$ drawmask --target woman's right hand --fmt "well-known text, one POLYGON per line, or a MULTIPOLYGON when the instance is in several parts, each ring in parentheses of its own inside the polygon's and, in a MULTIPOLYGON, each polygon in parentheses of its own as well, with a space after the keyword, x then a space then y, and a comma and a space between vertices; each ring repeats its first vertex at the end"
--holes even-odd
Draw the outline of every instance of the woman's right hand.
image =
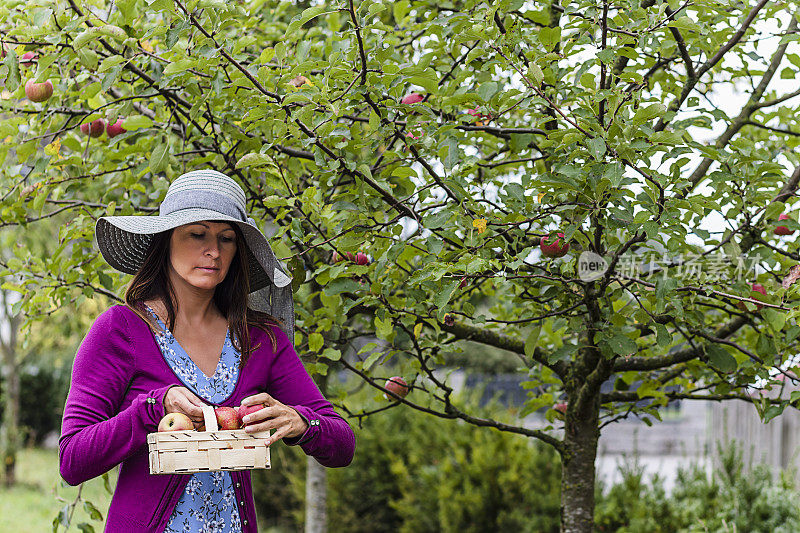
POLYGON ((173 386, 167 392, 164 397, 164 407, 165 415, 169 413, 178 412, 185 414, 189 417, 197 428, 203 425, 204 420, 202 408, 206 403, 187 388, 182 386, 173 386))

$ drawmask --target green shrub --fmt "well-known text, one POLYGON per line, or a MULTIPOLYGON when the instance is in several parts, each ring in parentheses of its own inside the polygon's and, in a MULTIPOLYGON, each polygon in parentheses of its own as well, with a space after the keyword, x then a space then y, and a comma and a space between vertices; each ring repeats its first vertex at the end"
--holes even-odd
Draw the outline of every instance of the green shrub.
MULTIPOLYGON (((27 365, 21 368, 20 375, 20 417, 19 424, 30 445, 40 444, 44 437, 52 431, 60 432, 64 405, 69 388, 70 368, 60 367, 56 368, 44 364, 39 366, 27 365), (25 408, 32 405, 36 405, 35 409, 25 408)), ((0 379, 0 398, 5 401, 3 394, 3 381, 0 379)), ((0 424, 2 424, 3 410, 0 406, 0 424)))
MULTIPOLYGON (((367 417, 356 431, 356 455, 348 468, 328 470, 328 513, 330 533, 391 532, 481 532, 485 531, 556 532, 559 526, 559 505, 560 461, 555 451, 531 438, 435 417, 399 405, 367 417)), ((265 524, 284 532, 302 529, 303 514, 305 458, 298 450, 281 447, 281 458, 273 460, 274 470, 253 474, 255 501, 265 524)), ((485 414, 502 415, 506 410, 496 406, 487 408, 485 414)))
POLYGON ((660 478, 655 477, 649 482, 645 481, 642 469, 634 462, 633 466, 621 468, 622 482, 614 486, 606 493, 599 490, 595 517, 597 529, 604 532, 631 533, 645 532, 714 533, 746 532, 751 533, 786 533, 800 531, 800 507, 796 504, 798 495, 796 488, 788 476, 782 476, 776 481, 768 466, 757 465, 747 472, 743 468, 742 453, 736 446, 721 450, 721 465, 710 477, 703 468, 696 465, 679 470, 674 488, 670 495, 666 495, 660 478))

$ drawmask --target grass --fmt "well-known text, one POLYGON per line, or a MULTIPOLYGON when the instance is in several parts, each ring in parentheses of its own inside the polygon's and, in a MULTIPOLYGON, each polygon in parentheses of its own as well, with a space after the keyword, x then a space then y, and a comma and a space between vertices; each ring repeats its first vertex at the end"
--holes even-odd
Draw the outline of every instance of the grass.
MULTIPOLYGON (((53 523, 63 508, 74 503, 78 495, 79 487, 71 487, 61 480, 58 465, 58 450, 35 448, 28 448, 20 451, 17 458, 16 472, 17 484, 9 489, 0 482, 0 515, 2 522, 0 533, 9 532, 32 532, 41 533, 53 531, 53 523)), ((94 531, 99 532, 103 531, 105 526, 105 518, 112 496, 105 488, 102 476, 85 482, 80 490, 80 499, 75 506, 69 528, 59 525, 58 532, 94 531), (93 520, 84 501, 90 502, 102 514, 102 520, 93 520), (79 529, 80 524, 89 524, 91 528, 79 529)), ((116 484, 117 474, 116 467, 109 472, 109 484, 112 492, 116 484)), ((259 527, 260 532, 271 533, 275 530, 259 527)))
MULTIPOLYGON (((21 531, 42 532, 53 531, 53 522, 58 516, 62 508, 75 502, 80 487, 71 487, 62 481, 59 474, 57 450, 34 448, 20 450, 17 458, 16 471, 17 484, 9 489, 0 484, 0 514, 3 518, 2 531, 21 531)), ((84 523, 90 524, 95 531, 103 531, 105 515, 111 500, 111 495, 104 487, 103 479, 99 477, 84 483, 80 493, 81 499, 75 507, 69 531, 79 531, 78 525, 84 523), (83 500, 91 502, 101 513, 103 520, 92 520, 83 500)), ((109 472, 109 482, 112 490, 116 483, 117 474, 115 469, 109 472)), ((63 526, 59 526, 58 531, 67 531, 63 526)))

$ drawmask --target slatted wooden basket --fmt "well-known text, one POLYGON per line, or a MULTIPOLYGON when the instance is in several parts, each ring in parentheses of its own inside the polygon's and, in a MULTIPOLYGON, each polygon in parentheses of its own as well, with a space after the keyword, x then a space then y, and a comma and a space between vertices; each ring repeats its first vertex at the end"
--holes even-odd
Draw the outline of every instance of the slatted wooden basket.
POLYGON ((150 433, 147 437, 149 452, 150 474, 192 473, 196 472, 226 470, 240 470, 260 468, 270 468, 270 452, 265 440, 270 434, 270 430, 253 433, 248 433, 243 430, 219 430, 213 407, 204 405, 203 412, 206 431, 174 431, 150 433))

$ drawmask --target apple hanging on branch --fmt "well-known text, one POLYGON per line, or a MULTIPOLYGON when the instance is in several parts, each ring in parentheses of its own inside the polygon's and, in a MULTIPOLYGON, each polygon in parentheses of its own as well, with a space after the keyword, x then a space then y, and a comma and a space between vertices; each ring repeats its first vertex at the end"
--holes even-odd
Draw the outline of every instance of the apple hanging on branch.
POLYGON ((22 66, 30 66, 38 61, 38 56, 35 52, 27 52, 22 55, 19 60, 19 64, 22 66))
POLYGON ((568 253, 570 247, 569 243, 565 241, 563 233, 557 233, 556 237, 550 236, 540 239, 540 248, 543 256, 551 258, 557 258, 562 257, 568 253))
MULTIPOLYGON (((758 283, 752 283, 751 286, 751 291, 759 293, 766 296, 766 290, 764 286, 758 283)), ((737 304, 737 306, 740 310, 745 311, 747 310, 745 302, 740 300, 737 304)), ((757 310, 761 310, 764 306, 760 304, 756 304, 757 310)))
POLYGON ((402 377, 398 376, 393 376, 386 381, 384 387, 388 393, 384 393, 384 397, 388 400, 396 400, 399 398, 405 398, 410 390, 408 385, 402 377), (389 393, 392 397, 390 398, 389 393))
POLYGON ((411 93, 401 98, 401 104, 405 104, 407 105, 419 103, 424 100, 424 96, 419 93, 411 93))
POLYGON ((25 87, 25 92, 26 96, 30 101, 40 103, 48 100, 53 95, 54 89, 52 82, 50 80, 40 83, 36 83, 31 79, 26 82, 25 87))
POLYGON ((468 109, 468 114, 475 118, 475 125, 480 126, 484 126, 492 119, 491 115, 480 112, 478 108, 468 109))
MULTIPOLYGON (((793 235, 794 231, 790 229, 786 226, 781 225, 774 228, 774 234, 781 236, 793 235)), ((786 220, 790 220, 790 217, 786 214, 781 214, 778 219, 779 221, 786 220)))
POLYGON ((89 123, 84 123, 80 125, 81 132, 93 138, 100 137, 105 129, 106 123, 104 119, 97 119, 89 123))
POLYGON ((106 131, 108 138, 113 138, 123 133, 128 132, 122 127, 123 121, 122 119, 118 119, 114 124, 107 124, 106 131))

